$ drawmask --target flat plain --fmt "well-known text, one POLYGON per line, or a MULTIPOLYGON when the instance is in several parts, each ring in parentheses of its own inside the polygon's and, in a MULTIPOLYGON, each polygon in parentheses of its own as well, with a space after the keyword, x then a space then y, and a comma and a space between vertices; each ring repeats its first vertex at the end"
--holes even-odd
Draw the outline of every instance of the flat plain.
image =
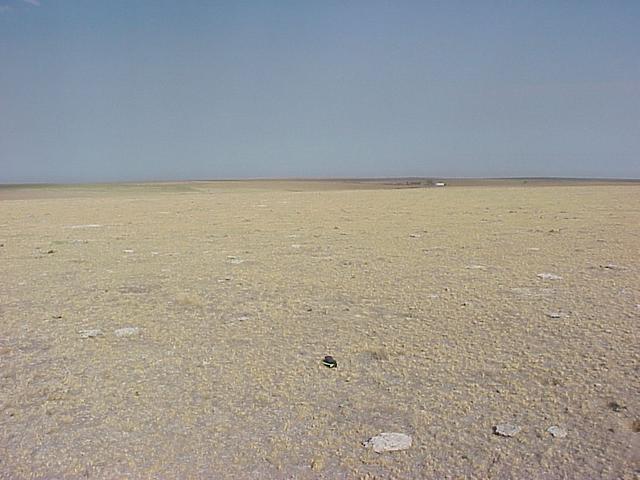
POLYGON ((638 479, 640 468, 640 183, 520 182, 453 183, 444 189, 376 182, 247 181, 0 188, 0 479, 142 478, 406 479, 411 478, 573 478, 638 479), (404 451, 376 453, 362 444, 380 432, 399 432, 412 436, 412 447, 404 451), (513 438, 495 435, 498 423, 521 427, 513 438), (321 365, 326 354, 339 362, 334 370, 321 365), (547 430, 554 425, 567 435, 554 437, 547 430))

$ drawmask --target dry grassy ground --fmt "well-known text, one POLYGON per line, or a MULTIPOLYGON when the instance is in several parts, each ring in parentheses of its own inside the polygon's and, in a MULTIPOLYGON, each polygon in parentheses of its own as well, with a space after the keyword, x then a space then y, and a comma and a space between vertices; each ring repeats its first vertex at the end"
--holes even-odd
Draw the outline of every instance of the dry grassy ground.
POLYGON ((640 468, 640 185, 522 187, 515 184, 468 187, 390 189, 348 183, 214 183, 77 187, 0 190, 0 336, 0 478, 328 478, 638 478, 640 468), (414 437, 410 450, 376 454, 361 443, 379 432, 402 432, 414 437), (492 426, 506 421, 523 428, 513 439, 494 435, 492 426), (329 353, 338 360, 338 369, 325 369, 320 360, 329 353), (554 438, 545 430, 555 424, 567 430, 566 438, 554 438), (114 330, 137 326, 138 333, 120 338, 114 330), (100 329, 104 335, 83 339, 80 330, 100 329), (538 273, 552 273, 563 278, 545 281, 538 273))

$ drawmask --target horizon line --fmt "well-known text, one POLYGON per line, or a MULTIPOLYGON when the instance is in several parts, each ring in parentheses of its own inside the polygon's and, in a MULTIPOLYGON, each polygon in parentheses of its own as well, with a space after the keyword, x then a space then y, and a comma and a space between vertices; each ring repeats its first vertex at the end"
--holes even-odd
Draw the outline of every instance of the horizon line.
POLYGON ((350 177, 346 176, 326 177, 294 177, 232 177, 197 179, 167 179, 123 180, 91 181, 45 182, 16 182, 0 183, 0 187, 61 186, 104 185, 133 184, 191 183, 222 182, 247 182, 270 181, 300 181, 319 182, 324 181, 349 182, 412 181, 495 181, 573 181, 596 182, 600 181, 607 182, 640 182, 640 178, 602 177, 539 176, 507 176, 503 177, 461 176, 444 177, 432 176, 392 176, 350 177))

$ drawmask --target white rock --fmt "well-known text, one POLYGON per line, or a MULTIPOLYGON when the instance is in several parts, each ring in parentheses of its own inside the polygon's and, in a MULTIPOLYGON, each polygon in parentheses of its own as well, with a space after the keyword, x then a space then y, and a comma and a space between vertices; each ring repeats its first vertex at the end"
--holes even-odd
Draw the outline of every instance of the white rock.
POLYGON ((555 274, 549 273, 540 273, 536 275, 543 280, 560 280, 563 278, 560 276, 555 274))
POLYGON ((468 265, 465 267, 466 269, 479 270, 486 270, 487 268, 487 267, 483 265, 478 265, 474 264, 472 265, 468 265))
POLYGON ((380 453, 388 451, 395 451, 409 449, 412 445, 412 438, 406 434, 391 432, 385 432, 373 437, 362 444, 366 447, 372 448, 376 453, 380 453))
POLYGON ((89 228, 99 228, 103 226, 104 225, 96 224, 84 224, 80 225, 73 225, 68 228, 70 228, 74 229, 89 228))
POLYGON ((103 332, 99 329, 86 329, 82 330, 77 331, 79 332, 80 338, 93 338, 104 335, 103 334, 103 332))
POLYGON ((555 319, 563 317, 561 316, 563 315, 559 312, 546 312, 545 314, 547 317, 555 319))
POLYGON ((603 266, 602 267, 602 268, 614 270, 624 270, 627 268, 611 263, 610 263, 603 266))
POLYGON ((498 435, 506 437, 514 437, 522 428, 511 424, 506 423, 504 424, 499 424, 494 427, 494 432, 498 435))
POLYGON ((139 328, 137 327, 122 327, 124 328, 116 329, 114 332, 116 336, 121 337, 126 337, 133 336, 139 334, 139 328))
POLYGON ((563 438, 567 436, 567 431, 564 429, 558 426, 555 425, 548 428, 547 431, 549 433, 554 437, 557 438, 563 438))

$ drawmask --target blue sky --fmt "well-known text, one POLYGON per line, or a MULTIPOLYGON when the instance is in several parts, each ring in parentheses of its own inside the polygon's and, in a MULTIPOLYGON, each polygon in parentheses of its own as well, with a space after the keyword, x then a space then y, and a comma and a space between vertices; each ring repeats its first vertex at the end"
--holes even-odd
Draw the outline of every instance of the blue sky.
POLYGON ((567 176, 640 178, 640 1, 535 1, 272 1, 0 0, 0 183, 186 179, 261 177, 376 176, 567 176))

